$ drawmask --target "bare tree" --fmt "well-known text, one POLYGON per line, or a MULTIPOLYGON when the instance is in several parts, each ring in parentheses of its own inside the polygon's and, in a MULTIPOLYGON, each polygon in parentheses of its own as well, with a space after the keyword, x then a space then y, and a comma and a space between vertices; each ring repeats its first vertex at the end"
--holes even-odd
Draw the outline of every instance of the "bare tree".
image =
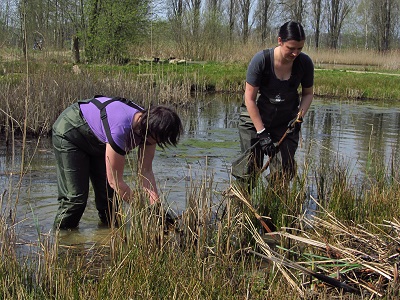
POLYGON ((370 1, 372 0, 360 0, 358 4, 357 13, 361 21, 360 25, 362 26, 361 28, 363 33, 362 33, 364 37, 364 48, 367 49, 369 48, 369 42, 370 36, 369 38, 371 28, 370 24, 371 22, 371 16, 370 1))
POLYGON ((313 19, 312 23, 314 28, 314 35, 315 47, 318 48, 319 48, 319 43, 321 27, 322 9, 322 0, 311 0, 312 10, 313 19))
POLYGON ((207 0, 207 6, 209 11, 214 12, 219 12, 221 9, 222 1, 220 0, 207 0))
POLYGON ((5 42, 11 35, 13 28, 15 28, 15 15, 13 15, 13 12, 11 8, 12 4, 11 5, 11 0, 5 0, 2 5, 1 3, 0 6, 0 45, 3 45, 5 42))
POLYGON ((182 43, 184 33, 183 32, 183 21, 184 5, 183 0, 170 0, 170 6, 169 17, 171 24, 171 29, 173 33, 174 31, 173 37, 177 43, 179 45, 183 44, 182 43))
POLYGON ((328 29, 328 46, 332 49, 337 49, 340 35, 344 20, 351 10, 353 3, 346 0, 326 0, 327 15, 328 29))
POLYGON ((200 32, 199 33, 200 28, 201 6, 201 0, 187 0, 187 6, 189 11, 190 11, 192 18, 191 17, 192 23, 192 27, 191 25, 192 30, 192 34, 195 39, 198 39, 200 32))
POLYGON ((394 23, 392 20, 394 12, 395 6, 395 1, 391 0, 371 0, 370 4, 372 16, 371 21, 374 34, 373 36, 379 51, 386 51, 390 49, 390 42, 391 44, 394 28, 394 23))
POLYGON ((210 59, 216 59, 216 54, 222 52, 218 50, 225 44, 221 41, 226 41, 226 27, 224 21, 222 7, 222 0, 207 0, 205 9, 204 14, 204 24, 202 32, 202 37, 201 39, 202 43, 200 43, 199 48, 201 49, 201 53, 207 54, 210 59))
POLYGON ((243 41, 245 44, 248 40, 250 33, 250 15, 252 3, 252 0, 238 0, 239 4, 240 12, 240 18, 242 37, 243 41))
POLYGON ((183 0, 172 0, 172 12, 174 17, 182 17, 183 11, 183 0))
POLYGON ((21 0, 18 4, 18 9, 20 17, 20 34, 22 46, 23 53, 25 59, 27 56, 28 43, 27 38, 27 21, 26 23, 27 15, 26 13, 27 9, 27 0, 21 0))
POLYGON ((273 0, 259 0, 257 8, 258 7, 256 16, 259 29, 260 33, 261 40, 264 41, 267 39, 270 26, 269 21, 273 13, 273 0))
POLYGON ((296 21, 302 23, 303 23, 303 15, 304 15, 307 2, 306 0, 284 0, 278 3, 284 7, 283 11, 286 11, 288 14, 288 19, 289 17, 292 21, 296 21))
POLYGON ((228 18, 229 36, 229 40, 231 44, 233 41, 233 35, 235 28, 235 24, 237 8, 237 1, 235 0, 227 0, 229 1, 228 12, 228 18))

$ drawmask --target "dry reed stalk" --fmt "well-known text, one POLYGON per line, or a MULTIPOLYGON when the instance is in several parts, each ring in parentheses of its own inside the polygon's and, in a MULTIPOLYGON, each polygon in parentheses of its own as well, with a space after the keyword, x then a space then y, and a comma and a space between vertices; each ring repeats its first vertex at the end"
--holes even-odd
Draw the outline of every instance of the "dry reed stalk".
MULTIPOLYGON (((250 253, 257 255, 274 263, 287 281, 299 294, 305 294, 297 275, 288 270, 292 269, 314 277, 332 286, 347 292, 358 294, 363 290, 379 297, 383 296, 390 283, 398 281, 398 261, 400 257, 400 224, 398 220, 386 221, 382 226, 391 229, 391 234, 382 230, 376 230, 379 234, 370 232, 362 225, 349 226, 341 222, 332 214, 324 209, 317 201, 313 199, 320 208, 324 218, 312 216, 307 219, 303 217, 297 221, 305 223, 299 227, 308 229, 294 230, 295 234, 282 231, 274 233, 275 236, 294 241, 293 245, 306 245, 306 249, 317 254, 305 255, 309 260, 296 262, 290 261, 287 257, 272 250, 261 236, 247 214, 246 216, 248 229, 251 233, 262 253, 258 253, 254 250, 249 250, 250 253), (350 285, 325 274, 334 274, 338 277, 351 283, 350 285), (312 271, 304 266, 308 265, 315 267, 324 272, 323 273, 312 271)), ((233 196, 243 202, 258 219, 262 219, 239 188, 232 187, 230 191, 233 196)), ((375 230, 380 228, 376 225, 370 224, 375 230)), ((292 252, 293 249, 282 249, 282 251, 292 252)))
MULTIPOLYGON (((261 249, 266 255, 262 255, 254 251, 251 251, 252 253, 262 257, 272 262, 281 264, 281 267, 284 266, 304 273, 305 274, 312 276, 322 281, 327 283, 332 286, 343 290, 350 293, 359 294, 360 292, 359 290, 340 281, 336 279, 323 274, 312 271, 303 266, 298 263, 290 261, 290 260, 278 253, 272 250, 269 246, 261 237, 253 225, 252 233, 258 245, 261 249)), ((295 276, 292 277, 289 282, 293 287, 293 281, 297 280, 295 276)), ((285 272, 284 277, 288 280, 288 272, 285 272)), ((296 284, 296 287, 300 287, 300 284, 296 284)), ((279 269, 282 271, 282 268, 279 269)))
POLYGON ((342 264, 353 267, 349 273, 344 267, 338 274, 344 276, 354 284, 358 285, 360 289, 364 289, 375 295, 379 296, 383 295, 385 290, 391 282, 398 280, 398 260, 400 256, 400 238, 399 231, 400 227, 397 220, 391 221, 384 221, 389 225, 381 225, 390 229, 392 233, 385 232, 376 225, 370 224, 379 234, 368 232, 364 226, 359 225, 351 226, 347 226, 339 221, 331 214, 322 208, 316 200, 314 200, 321 209, 325 217, 325 219, 313 216, 306 221, 308 229, 307 234, 303 233, 306 237, 280 232, 281 236, 287 238, 314 248, 318 252, 323 253, 329 260, 318 262, 314 260, 308 263, 321 268, 325 262, 325 270, 334 274, 335 269, 330 269, 326 262, 332 263, 332 258, 336 265, 342 264), (315 239, 322 239, 322 242, 315 239), (325 235, 329 232, 329 236, 325 235))
POLYGON ((265 255, 263 255, 252 250, 249 250, 249 252, 272 261, 293 289, 297 291, 302 298, 305 294, 301 286, 296 283, 296 279, 294 274, 289 271, 291 270, 287 268, 287 264, 284 263, 283 259, 278 259, 274 256, 274 252, 266 242, 262 238, 255 227, 250 218, 247 214, 245 215, 249 227, 248 229, 253 235, 253 237, 265 255))
MULTIPOLYGON (((251 204, 244 194, 241 188, 234 184, 232 185, 231 185, 226 193, 227 194, 235 197, 247 206, 254 215, 260 222, 263 227, 268 233, 272 233, 272 231, 271 230, 268 226, 263 219, 267 219, 268 217, 263 216, 259 215, 257 211, 251 204)), ((271 235, 272 239, 276 237, 272 234, 271 235)))
MULTIPOLYGON (((355 294, 359 294, 359 290, 326 275, 314 272, 300 265, 289 260, 283 256, 273 251, 260 235, 248 215, 246 214, 246 218, 249 225, 249 229, 257 243, 257 244, 265 255, 261 254, 249 249, 249 252, 271 261, 276 265, 283 276, 294 289, 299 293, 301 297, 304 297, 304 291, 301 287, 301 285, 296 283, 296 276, 288 269, 294 269, 315 277, 333 286, 355 294)), ((272 232, 265 223, 261 216, 258 214, 256 210, 250 203, 239 188, 234 185, 230 187, 230 195, 234 196, 246 205, 267 231, 272 232)), ((293 235, 286 235, 285 233, 277 232, 277 233, 267 235, 276 239, 276 235, 278 235, 300 239, 304 242, 309 242, 309 240, 300 238, 293 235)), ((322 248, 326 247, 326 243, 313 241, 313 244, 322 248)))

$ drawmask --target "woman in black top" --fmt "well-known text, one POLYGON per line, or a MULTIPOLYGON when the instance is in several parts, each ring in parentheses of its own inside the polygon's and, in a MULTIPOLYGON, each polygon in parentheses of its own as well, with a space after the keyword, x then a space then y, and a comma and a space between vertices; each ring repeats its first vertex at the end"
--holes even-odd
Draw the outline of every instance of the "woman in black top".
POLYGON ((312 103, 313 96, 314 67, 311 58, 302 52, 305 41, 305 34, 301 24, 290 21, 280 27, 278 39, 278 46, 258 52, 252 59, 247 70, 244 104, 241 109, 239 129, 242 153, 254 146, 251 151, 254 155, 249 163, 248 168, 243 176, 235 176, 244 179, 253 179, 258 170, 262 167, 264 155, 270 156, 271 161, 270 168, 271 174, 291 179, 295 171, 294 156, 298 146, 301 122, 294 122, 300 110, 303 118, 312 103), (293 128, 278 147, 278 142, 289 128, 293 128), (301 97, 297 91, 301 84, 301 97))

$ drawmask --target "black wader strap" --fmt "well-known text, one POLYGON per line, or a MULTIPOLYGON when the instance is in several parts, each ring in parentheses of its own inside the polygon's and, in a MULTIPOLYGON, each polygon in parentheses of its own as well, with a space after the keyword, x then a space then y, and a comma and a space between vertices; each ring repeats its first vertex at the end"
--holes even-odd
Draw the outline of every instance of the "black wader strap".
POLYGON ((263 70, 263 76, 268 78, 269 75, 273 73, 273 69, 271 56, 273 55, 273 48, 269 48, 271 49, 267 49, 263 50, 263 52, 265 60, 263 70))
POLYGON ((107 113, 105 107, 109 104, 116 101, 119 101, 142 112, 144 109, 129 100, 124 98, 118 97, 113 98, 102 103, 95 97, 102 97, 104 96, 96 95, 93 99, 89 100, 100 110, 100 114, 103 125, 108 141, 115 152, 116 152, 121 155, 126 155, 126 151, 125 151, 118 146, 113 139, 111 133, 110 127, 108 122, 107 113))

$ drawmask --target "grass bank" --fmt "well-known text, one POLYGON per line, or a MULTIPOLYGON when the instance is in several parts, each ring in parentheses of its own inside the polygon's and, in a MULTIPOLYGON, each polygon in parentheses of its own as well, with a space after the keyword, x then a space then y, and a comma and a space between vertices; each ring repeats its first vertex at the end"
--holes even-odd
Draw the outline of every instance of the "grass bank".
MULTIPOLYGON (((96 94, 117 95, 138 100, 142 103, 168 103, 182 107, 190 107, 193 97, 205 93, 243 93, 247 63, 243 62, 197 62, 183 61, 175 63, 163 62, 153 62, 146 60, 133 60, 125 66, 93 65, 82 64, 73 65, 58 58, 43 60, 36 58, 30 61, 28 65, 20 61, 1 61, 0 88, 0 128, 2 132, 7 134, 13 130, 20 131, 26 121, 27 132, 36 135, 49 132, 50 126, 62 110, 71 103, 81 98, 86 98, 96 94), (25 119, 25 108, 29 108, 29 118, 25 119)), ((338 69, 337 64, 330 68, 316 64, 315 79, 315 95, 319 97, 334 97, 340 99, 374 99, 387 102, 400 100, 400 81, 399 72, 387 70, 377 71, 360 70, 349 66, 338 69)))

